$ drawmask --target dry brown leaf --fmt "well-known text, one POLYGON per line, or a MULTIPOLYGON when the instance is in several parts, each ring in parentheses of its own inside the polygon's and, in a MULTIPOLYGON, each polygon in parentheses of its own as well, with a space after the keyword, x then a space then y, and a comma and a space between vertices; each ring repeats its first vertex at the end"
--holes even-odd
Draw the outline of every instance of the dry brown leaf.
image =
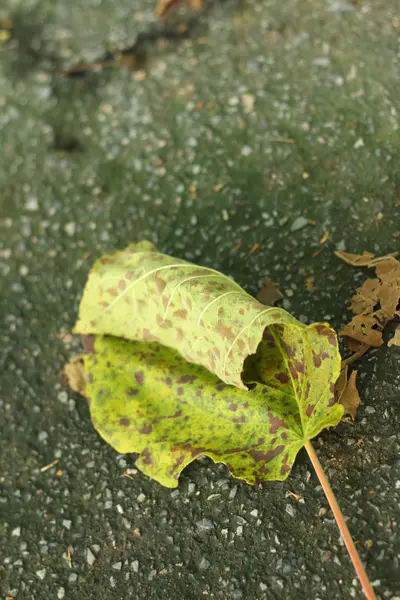
POLYGON ((357 409, 360 403, 360 397, 357 390, 356 383, 357 372, 355 369, 351 374, 347 381, 340 398, 340 402, 345 409, 345 413, 351 415, 352 419, 354 420, 356 416, 357 409))
POLYGON ((342 369, 346 366, 350 365, 351 364, 356 360, 357 360, 367 352, 371 346, 364 344, 360 343, 355 340, 353 341, 357 343, 358 349, 351 355, 345 359, 343 359, 341 365, 342 365, 342 369))
POLYGON ((80 354, 71 360, 71 362, 64 367, 64 374, 72 390, 81 394, 84 395, 87 383, 83 363, 80 354))
POLYGON ((355 266, 370 266, 371 262, 374 258, 374 255, 368 252, 364 252, 362 255, 349 253, 341 251, 335 251, 335 255, 342 260, 348 264, 355 266))
POLYGON ((378 302, 379 291, 381 284, 379 279, 367 279, 361 287, 357 289, 356 294, 352 298, 352 302, 350 309, 355 314, 368 314, 373 312, 375 306, 378 302))
POLYGON ((192 9, 196 10, 200 10, 202 7, 202 0, 159 0, 157 5, 156 12, 157 17, 162 18, 166 16, 169 12, 181 4, 184 3, 188 4, 192 9))
POLYGON ((383 343, 381 328, 379 322, 373 314, 362 315, 357 315, 341 330, 340 335, 347 336, 369 346, 380 347, 383 343))
POLYGON ((365 266, 375 268, 377 278, 367 279, 361 287, 356 290, 356 294, 352 298, 352 302, 350 308, 355 315, 351 321, 342 329, 341 334, 346 336, 349 349, 356 351, 360 349, 354 342, 365 344, 369 346, 379 347, 383 344, 382 331, 386 325, 394 319, 400 317, 400 263, 396 258, 397 252, 380 257, 376 257, 369 252, 359 255, 341 252, 334 253, 347 263, 356 266, 365 266))
POLYGON ((280 291, 278 287, 275 283, 270 280, 264 280, 261 285, 262 286, 256 297, 259 302, 265 305, 270 306, 274 306, 277 302, 283 298, 283 296, 280 291))
POLYGON ((380 257, 375 258, 374 254, 365 251, 362 255, 358 254, 349 253, 341 251, 335 251, 335 255, 351 266, 362 267, 362 266, 371 267, 377 265, 378 263, 385 262, 383 263, 389 262, 395 258, 398 254, 397 252, 391 253, 387 255, 380 257))
POLYGON ((395 331, 395 333, 388 343, 388 346, 394 346, 392 345, 399 346, 400 346, 400 325, 398 325, 395 331))

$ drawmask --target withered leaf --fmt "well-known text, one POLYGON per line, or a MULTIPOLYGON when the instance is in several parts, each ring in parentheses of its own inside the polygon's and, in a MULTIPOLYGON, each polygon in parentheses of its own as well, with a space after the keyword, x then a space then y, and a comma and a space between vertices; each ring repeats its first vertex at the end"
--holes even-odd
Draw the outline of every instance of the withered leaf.
POLYGON ((388 346, 400 346, 400 325, 398 325, 395 331, 395 333, 388 343, 388 346))
POLYGON ((368 314, 357 315, 340 331, 340 335, 347 336, 369 346, 379 347, 383 344, 382 329, 378 320, 372 313, 368 314))
MULTIPOLYGON (((82 390, 82 382, 86 384, 84 394, 91 400, 90 409, 93 423, 104 439, 120 452, 139 452, 138 467, 164 485, 175 488, 183 468, 202 453, 226 464, 233 475, 252 483, 266 479, 285 479, 299 449, 326 427, 336 426, 343 414, 343 407, 334 399, 334 383, 340 374, 340 358, 336 334, 327 323, 305 326, 281 309, 263 306, 230 279, 219 272, 159 253, 150 242, 142 242, 99 259, 91 270, 80 307, 79 319, 74 331, 85 335, 84 376, 74 388, 82 390)), ((68 372, 75 374, 75 365, 68 372)))
POLYGON ((395 258, 397 252, 376 258, 373 254, 366 252, 362 255, 339 252, 335 254, 347 263, 356 266, 363 266, 375 268, 376 278, 367 279, 352 298, 352 302, 350 308, 355 315, 351 321, 342 329, 341 334, 347 336, 349 348, 354 349, 354 341, 371 346, 378 347, 383 344, 382 331, 387 324, 394 319, 400 317, 400 262, 395 258))
POLYGON ((202 0, 159 0, 157 5, 156 12, 157 17, 161 18, 165 17, 168 13, 181 4, 185 3, 189 5, 193 10, 200 10, 202 7, 202 0))
POLYGON ((369 267, 373 267, 381 262, 385 262, 392 259, 397 256, 398 253, 396 252, 380 257, 376 258, 374 254, 365 251, 362 255, 358 254, 349 253, 341 251, 335 251, 335 255, 351 266, 362 267, 362 266, 369 267))
POLYGON ((349 378, 347 380, 347 366, 345 367, 346 373, 345 377, 346 381, 344 387, 340 396, 340 402, 344 409, 345 414, 350 414, 353 420, 354 420, 356 416, 357 409, 360 403, 360 399, 356 384, 357 371, 353 370, 349 378))
POLYGON ((269 280, 263 280, 261 284, 261 288, 256 297, 257 300, 261 303, 268 306, 274 306, 277 302, 283 298, 283 296, 278 287, 273 281, 269 280))

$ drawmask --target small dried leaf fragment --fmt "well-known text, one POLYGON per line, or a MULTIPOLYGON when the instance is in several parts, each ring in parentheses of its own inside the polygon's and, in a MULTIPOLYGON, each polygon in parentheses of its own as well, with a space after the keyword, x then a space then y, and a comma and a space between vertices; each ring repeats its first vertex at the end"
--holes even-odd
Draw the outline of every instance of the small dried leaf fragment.
POLYGON ((382 331, 378 319, 372 314, 365 314, 357 315, 340 331, 340 335, 344 335, 369 346, 380 347, 383 343, 382 331))
POLYGON ((71 360, 64 368, 64 374, 66 378, 71 389, 75 392, 79 393, 84 396, 85 394, 87 384, 84 366, 82 356, 78 355, 71 360))
POLYGON ((263 280, 261 284, 261 288, 256 297, 257 300, 264 305, 270 306, 274 306, 277 302, 283 298, 283 296, 278 287, 273 281, 269 280, 263 280))
POLYGON ((400 346, 400 325, 398 325, 395 331, 395 333, 388 343, 388 346, 400 346))
POLYGON ((164 17, 171 11, 181 4, 184 3, 188 4, 192 9, 197 11, 202 8, 202 0, 159 0, 156 10, 157 17, 162 18, 164 17))
POLYGON ((340 397, 340 403, 344 408, 345 414, 350 414, 353 420, 355 419, 356 415, 357 409, 360 403, 360 399, 357 388, 356 383, 357 372, 355 369, 347 380, 347 371, 345 377, 346 381, 340 397))
POLYGON ((349 253, 342 251, 335 251, 335 255, 351 266, 362 267, 372 267, 381 262, 385 262, 392 259, 396 257, 398 253, 396 252, 380 257, 376 258, 374 254, 365 251, 362 255, 358 254, 349 253))

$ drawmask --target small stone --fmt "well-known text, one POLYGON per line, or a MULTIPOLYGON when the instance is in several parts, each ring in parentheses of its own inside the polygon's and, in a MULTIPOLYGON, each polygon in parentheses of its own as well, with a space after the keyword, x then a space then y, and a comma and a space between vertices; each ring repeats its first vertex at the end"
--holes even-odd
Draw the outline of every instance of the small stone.
POLYGON ((136 560, 132 562, 131 565, 132 570, 136 573, 139 571, 139 562, 140 561, 136 560))
POLYGON ((265 583, 261 582, 259 588, 260 586, 261 591, 266 591, 268 587, 265 583))
POLYGON ((19 272, 21 276, 25 276, 28 275, 29 271, 29 269, 26 265, 22 265, 19 270, 19 272))
POLYGON ((196 526, 200 533, 207 533, 213 530, 214 528, 214 524, 208 519, 204 518, 196 523, 196 526))
POLYGON ((291 504, 286 504, 286 505, 285 509, 287 514, 288 514, 292 517, 294 517, 296 512, 294 508, 291 504))
POLYGON ((48 436, 48 433, 45 431, 40 431, 38 435, 38 440, 39 442, 43 442, 47 440, 48 436))
POLYGON ((75 234, 76 228, 76 223, 72 222, 70 222, 66 224, 64 228, 65 231, 69 236, 73 236, 75 234))
POLYGON ((245 145, 242 149, 241 153, 243 157, 244 156, 248 156, 251 155, 253 151, 251 147, 247 145, 245 145))
POLYGON ((237 491, 237 486, 234 486, 231 490, 229 494, 229 499, 232 500, 235 498, 237 491))
POLYGON ((78 577, 79 576, 75 573, 71 573, 68 578, 68 581, 71 583, 75 583, 77 581, 78 577))
POLYGON ((123 508, 119 503, 117 506, 116 504, 117 511, 121 514, 125 513, 124 512, 123 508))
POLYGON ((21 532, 21 527, 17 527, 12 530, 11 535, 14 537, 19 537, 21 532))
POLYGON ((69 530, 71 526, 72 522, 71 520, 64 519, 62 522, 63 527, 64 527, 69 530))
POLYGON ((116 570, 120 571, 122 567, 122 562, 117 562, 116 564, 115 562, 112 566, 113 569, 116 570))
POLYGON ((248 114, 252 112, 254 108, 255 100, 255 96, 250 94, 242 94, 241 98, 243 105, 245 114, 248 114))
POLYGON ((236 534, 239 536, 242 536, 243 532, 243 526, 238 526, 236 530, 236 534))
POLYGON ((36 571, 36 574, 39 579, 43 580, 45 577, 46 573, 46 569, 43 569, 36 571))
POLYGON ((92 552, 89 548, 87 548, 86 553, 86 560, 90 567, 91 566, 95 563, 96 558, 92 552))
POLYGON ((62 600, 64 598, 65 594, 65 588, 60 586, 57 592, 57 596, 58 600, 62 600))
POLYGON ((190 494, 194 493, 196 487, 194 483, 189 483, 188 486, 188 494, 190 494))
POLYGON ((146 499, 146 496, 142 493, 140 493, 137 498, 137 500, 139 503, 143 503, 146 499))
POLYGON ((358 139, 354 144, 353 148, 356 149, 358 149, 364 146, 364 142, 363 138, 358 138, 358 139))
POLYGON ((27 200, 25 205, 25 209, 29 211, 37 211, 39 207, 38 201, 36 197, 30 196, 27 200))
POLYGON ((209 568, 210 564, 210 562, 204 557, 202 557, 199 564, 199 569, 202 570, 206 570, 209 568))
POLYGON ((255 509, 251 511, 250 514, 250 515, 254 517, 258 517, 258 511, 259 510, 255 509))
POLYGON ((290 229, 293 232, 300 230, 305 227, 308 223, 308 219, 303 216, 298 216, 293 222, 290 229))

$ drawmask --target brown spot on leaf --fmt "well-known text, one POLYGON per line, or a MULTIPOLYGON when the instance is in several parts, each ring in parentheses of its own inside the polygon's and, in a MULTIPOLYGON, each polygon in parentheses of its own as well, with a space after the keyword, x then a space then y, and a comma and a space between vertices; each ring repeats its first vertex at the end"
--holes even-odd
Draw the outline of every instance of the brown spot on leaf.
POLYGON ((84 353, 88 354, 90 353, 94 353, 95 351, 95 335, 86 335, 82 337, 82 338, 84 353))
POLYGON ((165 384, 169 387, 173 386, 172 385, 172 379, 168 377, 163 380, 165 384))
POLYGON ((175 317, 183 319, 187 319, 187 310, 183 309, 181 309, 174 312, 174 317, 175 317))
POLYGON ((136 372, 135 373, 135 378, 137 382, 139 385, 143 385, 144 381, 144 372, 142 371, 138 371, 136 372))
POLYGON ((268 420, 271 427, 270 428, 269 433, 273 435, 275 434, 277 430, 281 427, 285 429, 289 429, 288 425, 284 420, 279 417, 275 417, 269 410, 268 412, 268 420))
POLYGON ((128 396, 132 396, 132 397, 137 395, 138 394, 138 390, 135 388, 130 388, 129 390, 128 388, 127 394, 128 396))
POLYGON ((157 290, 157 291, 160 295, 164 290, 167 284, 166 282, 157 275, 154 278, 157 290))
POLYGON ((177 390, 177 392, 178 396, 182 396, 184 393, 184 389, 182 387, 178 387, 177 390))
POLYGON ((141 453, 143 458, 143 463, 147 465, 152 465, 152 458, 148 448, 147 446, 141 453))
POLYGON ((120 280, 118 286, 121 291, 124 291, 126 287, 126 282, 124 280, 120 280))
POLYGON ((251 450, 250 453, 251 455, 257 462, 260 461, 267 463, 271 461, 277 456, 282 453, 285 447, 284 445, 280 445, 275 448, 268 451, 267 452, 263 451, 251 450))
POLYGON ((232 411, 236 411, 238 407, 239 406, 235 403, 232 403, 229 405, 229 409, 232 411))
POLYGON ((177 379, 177 383, 193 383, 197 378, 197 376, 191 375, 184 375, 177 379))
POLYGON ((321 325, 317 325, 315 328, 318 334, 327 337, 329 343, 334 346, 336 347, 337 343, 337 340, 335 335, 332 329, 322 324, 321 325))
POLYGON ((281 438, 284 440, 286 440, 288 436, 286 432, 282 432, 281 434, 281 438))
POLYGON ((320 367, 322 363, 321 358, 319 355, 313 352, 313 362, 315 367, 318 368, 320 367))
POLYGON ((307 417, 311 417, 313 411, 315 406, 315 404, 309 404, 307 407, 305 412, 307 417))
POLYGON ((280 470, 281 475, 285 475, 289 470, 290 472, 290 468, 287 464, 288 458, 289 458, 289 454, 286 454, 282 462, 283 463, 280 470))
POLYGON ((144 434, 148 434, 152 432, 152 425, 150 424, 145 424, 139 431, 139 433, 144 434))
POLYGON ((130 424, 130 419, 124 417, 119 419, 119 424, 124 427, 128 427, 130 424))
POLYGON ((109 295, 113 296, 115 297, 119 295, 119 292, 117 288, 109 288, 107 291, 109 295))
POLYGON ((289 382, 289 378, 287 374, 282 372, 281 373, 275 374, 275 378, 283 384, 285 384, 289 382))

